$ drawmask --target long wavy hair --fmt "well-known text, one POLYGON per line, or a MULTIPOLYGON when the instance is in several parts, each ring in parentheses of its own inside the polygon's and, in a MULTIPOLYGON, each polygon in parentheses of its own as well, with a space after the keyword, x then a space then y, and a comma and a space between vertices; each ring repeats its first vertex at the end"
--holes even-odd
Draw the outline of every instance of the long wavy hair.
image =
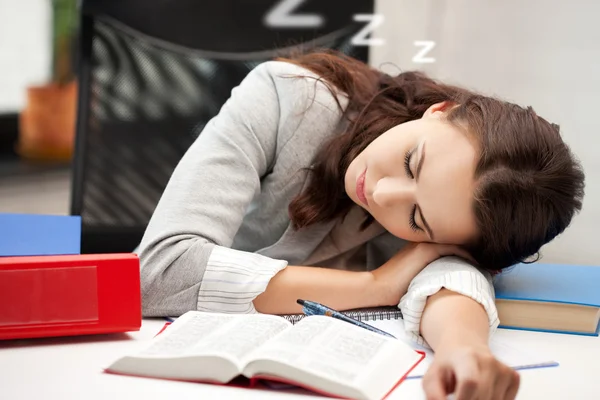
POLYGON ((326 50, 280 59, 303 67, 318 75, 337 99, 341 92, 349 100, 344 108, 338 103, 348 123, 346 129, 333 137, 320 148, 310 170, 308 185, 289 205, 290 217, 294 226, 298 229, 344 216, 354 204, 345 192, 344 176, 352 160, 380 135, 399 124, 420 118, 432 104, 447 101, 457 105, 447 113, 446 121, 473 137, 478 146, 479 156, 475 171, 476 190, 472 206, 478 229, 478 236, 475 241, 464 246, 483 269, 497 271, 520 262, 531 262, 534 256, 539 256, 539 249, 566 229, 576 212, 581 210, 584 193, 584 174, 582 168, 561 137, 558 125, 549 122, 536 114, 533 109, 486 96, 455 86, 441 83, 417 71, 402 72, 396 76, 386 74, 360 61, 336 52, 326 50))

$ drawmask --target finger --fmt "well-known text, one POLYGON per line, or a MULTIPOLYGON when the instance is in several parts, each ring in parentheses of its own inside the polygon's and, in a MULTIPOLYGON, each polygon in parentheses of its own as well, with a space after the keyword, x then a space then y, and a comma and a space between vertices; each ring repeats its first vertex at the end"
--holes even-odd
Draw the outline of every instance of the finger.
POLYGON ((478 264, 476 260, 472 257, 470 253, 469 253, 465 250, 459 247, 456 248, 457 253, 456 255, 465 259, 470 262, 474 265, 477 266, 478 264))
POLYGON ((445 400, 447 393, 445 389, 446 383, 444 380, 445 374, 438 368, 430 368, 424 376, 422 385, 426 396, 426 400, 445 400))
MULTIPOLYGON (((478 400, 491 400, 496 398, 499 394, 498 387, 498 383, 502 378, 498 369, 498 368, 492 365, 484 365, 480 366, 481 376, 478 387, 478 390, 475 398, 478 400)), ((505 391, 504 387, 500 395, 504 395, 505 391)))
POLYGON ((488 355, 481 358, 480 361, 480 366, 485 372, 485 382, 482 386, 487 388, 486 393, 482 395, 481 399, 496 400, 504 400, 504 397, 514 371, 509 367, 498 360, 490 353, 488 355))
POLYGON ((494 394, 492 397, 493 400, 505 400, 509 387, 514 379, 514 372, 510 367, 503 366, 497 375, 496 381, 494 385, 494 394))
POLYGON ((445 256, 454 255, 465 259, 475 265, 479 265, 476 261, 466 250, 454 245, 440 245, 441 249, 440 248, 439 254, 445 256))
POLYGON ((517 371, 513 371, 509 385, 503 400, 514 400, 516 397, 520 384, 520 376, 518 372, 517 371))
POLYGON ((456 388, 455 400, 475 400, 479 389, 480 379, 481 375, 477 363, 473 357, 465 357, 455 364, 456 388))

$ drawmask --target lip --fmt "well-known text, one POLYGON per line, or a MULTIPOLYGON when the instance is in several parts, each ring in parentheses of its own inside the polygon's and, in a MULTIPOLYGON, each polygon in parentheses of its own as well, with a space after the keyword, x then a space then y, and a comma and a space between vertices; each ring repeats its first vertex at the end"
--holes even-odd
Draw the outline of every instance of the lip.
POLYGON ((366 168, 361 175, 357 178, 356 187, 356 193, 358 198, 364 205, 368 206, 368 201, 366 197, 365 190, 365 182, 366 172, 366 168))

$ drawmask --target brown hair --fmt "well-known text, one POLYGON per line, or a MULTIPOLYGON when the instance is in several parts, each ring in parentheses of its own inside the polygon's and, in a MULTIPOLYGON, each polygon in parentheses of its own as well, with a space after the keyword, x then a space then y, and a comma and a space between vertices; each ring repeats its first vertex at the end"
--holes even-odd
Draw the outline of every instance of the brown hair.
POLYGON ((282 60, 297 64, 317 74, 336 97, 342 92, 349 99, 343 113, 349 123, 345 131, 335 136, 320 148, 312 165, 307 188, 290 203, 289 210, 292 223, 298 229, 317 223, 325 222, 346 214, 354 203, 345 193, 344 176, 351 161, 380 135, 398 124, 420 118, 431 105, 448 100, 457 105, 448 112, 447 121, 473 137, 481 150, 475 173, 477 185, 473 207, 478 227, 479 237, 475 242, 465 246, 482 268, 495 271, 527 260, 538 252, 542 246, 564 231, 577 211, 581 210, 584 191, 584 173, 560 135, 558 125, 550 123, 536 114, 530 106, 526 108, 494 98, 481 95, 459 87, 440 83, 417 71, 403 72, 394 77, 375 69, 362 62, 334 51, 321 51, 282 60))

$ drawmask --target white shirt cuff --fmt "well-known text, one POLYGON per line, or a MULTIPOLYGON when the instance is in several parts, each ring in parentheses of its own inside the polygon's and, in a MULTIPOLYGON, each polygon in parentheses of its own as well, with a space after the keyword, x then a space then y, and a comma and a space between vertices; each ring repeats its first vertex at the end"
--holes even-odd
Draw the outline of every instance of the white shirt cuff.
POLYGON ((459 257, 443 257, 431 263, 416 276, 411 283, 406 294, 402 298, 399 305, 403 315, 406 333, 415 341, 422 346, 430 347, 419 333, 421 319, 428 297, 436 293, 443 288, 466 296, 473 299, 483 306, 488 316, 490 335, 496 330, 499 324, 498 314, 495 304, 495 295, 491 279, 476 268, 459 257))
POLYGON ((257 313, 252 302, 258 295, 264 292, 272 277, 287 266, 287 261, 273 259, 258 254, 241 251, 219 246, 214 246, 208 261, 204 275, 200 286, 197 305, 199 311, 226 313, 257 313))

